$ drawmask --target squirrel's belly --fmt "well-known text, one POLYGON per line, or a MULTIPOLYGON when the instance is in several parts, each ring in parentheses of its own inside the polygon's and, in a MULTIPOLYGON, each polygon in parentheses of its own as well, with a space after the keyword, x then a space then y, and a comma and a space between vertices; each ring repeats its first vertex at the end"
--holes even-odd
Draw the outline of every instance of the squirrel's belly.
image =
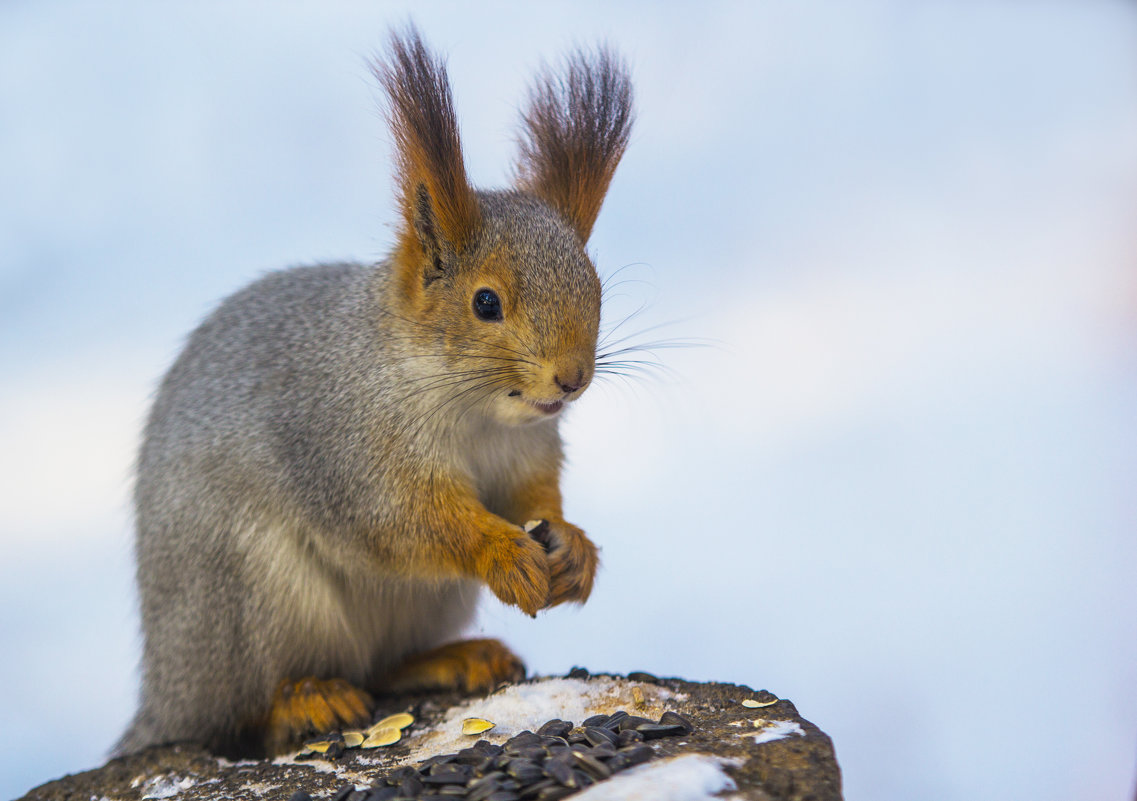
POLYGON ((373 571, 349 576, 320 562, 302 539, 278 524, 270 535, 262 529, 243 540, 251 546, 245 551, 249 588, 256 601, 252 606, 254 615, 263 615, 274 640, 263 645, 274 654, 280 679, 303 675, 336 676, 363 685, 412 656, 457 636, 473 617, 479 593, 479 584, 470 580, 426 581, 378 575, 373 571))

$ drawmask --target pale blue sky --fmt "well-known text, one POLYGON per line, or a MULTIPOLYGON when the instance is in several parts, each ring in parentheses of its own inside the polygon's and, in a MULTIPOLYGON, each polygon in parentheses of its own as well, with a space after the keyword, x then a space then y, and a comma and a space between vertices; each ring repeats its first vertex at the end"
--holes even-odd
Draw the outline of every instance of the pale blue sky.
MULTIPOLYGON (((1133 589, 1137 407, 1137 8, 1124 2, 782 2, 655 4, 413 4, 415 21, 448 59, 472 178, 489 187, 507 180, 517 105, 534 66, 574 43, 607 38, 633 62, 640 121, 590 243, 604 274, 629 266, 631 298, 616 298, 612 319, 650 299, 642 324, 680 320, 663 333, 715 340, 715 348, 660 353, 675 377, 593 388, 567 421, 566 512, 603 547, 604 569, 590 604, 529 619, 487 602, 480 629, 509 639, 538 672, 562 672, 574 665, 740 682, 778 692, 834 737, 849 799, 1129 798, 1137 759, 1137 590, 1133 589)), ((324 259, 382 257, 393 217, 388 146, 365 61, 412 3, 6 3, 0 6, 0 491, 0 681, 12 698, 0 707, 0 798, 98 762, 132 712, 137 646, 129 554, 129 469, 149 394, 186 334, 217 300, 267 269, 324 259)))

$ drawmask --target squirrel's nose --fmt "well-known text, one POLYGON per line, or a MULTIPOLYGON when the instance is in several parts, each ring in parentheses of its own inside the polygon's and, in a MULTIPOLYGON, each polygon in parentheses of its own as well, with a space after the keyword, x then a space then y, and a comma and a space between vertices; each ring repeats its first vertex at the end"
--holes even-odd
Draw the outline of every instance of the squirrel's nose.
POLYGON ((580 389, 584 384, 583 370, 578 370, 575 379, 568 381, 562 380, 558 375, 554 375, 554 381, 561 390, 566 394, 570 394, 580 389))

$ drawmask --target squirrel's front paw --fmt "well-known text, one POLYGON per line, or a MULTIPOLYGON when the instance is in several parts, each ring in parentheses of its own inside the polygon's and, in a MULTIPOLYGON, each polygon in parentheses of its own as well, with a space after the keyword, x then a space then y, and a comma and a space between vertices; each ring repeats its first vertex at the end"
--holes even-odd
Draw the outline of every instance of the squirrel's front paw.
POLYGON ((589 597, 599 561, 597 548, 580 528, 561 520, 537 521, 526 526, 530 536, 546 548, 550 577, 550 595, 547 606, 552 606, 571 601, 582 603, 589 597))
POLYGON ((478 573, 489 587, 504 603, 516 606, 530 616, 535 616, 537 611, 546 606, 549 596, 549 567, 544 549, 521 529, 513 526, 506 530, 488 537, 478 560, 478 573))

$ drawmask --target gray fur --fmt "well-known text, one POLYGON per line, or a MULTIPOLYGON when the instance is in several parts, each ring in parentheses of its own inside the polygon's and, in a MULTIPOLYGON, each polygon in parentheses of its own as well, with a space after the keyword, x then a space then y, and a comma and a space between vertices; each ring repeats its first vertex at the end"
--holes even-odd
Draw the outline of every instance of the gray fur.
MULTIPOLYGON (((524 427, 502 426, 477 409, 434 415, 425 427, 415 423, 452 392, 422 379, 448 370, 443 343, 436 352, 416 348, 416 326, 390 307, 390 265, 326 264, 271 273, 228 299, 196 329, 159 388, 145 433, 136 486, 138 579, 145 637, 141 709, 117 748, 120 753, 171 740, 197 740, 226 750, 242 725, 266 708, 280 679, 311 674, 342 677, 363 688, 404 658, 454 637, 471 619, 478 594, 475 582, 407 574, 397 557, 418 538, 445 534, 416 530, 414 500, 436 470, 454 471, 472 481, 490 512, 498 505, 504 477, 528 473, 523 462, 561 459, 556 419, 524 427)), ((589 302, 595 273, 568 228, 539 202, 516 194, 481 194, 488 223, 482 248, 507 240, 520 255, 517 280, 536 324, 550 332, 561 317, 566 296, 589 302)))
MULTIPOLYGON (((528 191, 477 192, 477 227, 460 246, 438 239, 432 196, 411 213, 400 243, 417 242, 432 257, 420 266, 391 259, 375 265, 331 264, 273 272, 226 299, 195 331, 157 390, 138 461, 135 492, 137 573, 144 640, 140 709, 115 750, 127 754, 149 745, 188 739, 222 751, 241 750, 262 726, 278 682, 310 675, 341 678, 375 692, 383 675, 413 655, 454 638, 472 618, 481 584, 452 566, 433 565, 425 554, 448 554, 455 535, 432 524, 440 497, 471 496, 492 514, 507 517, 508 502, 529 477, 555 474, 563 458, 556 411, 577 397, 593 374, 600 301, 600 281, 583 248, 586 235, 548 196, 528 191), (481 280, 497 282, 507 309, 504 322, 477 320, 470 299, 481 280), (557 376, 578 384, 570 393, 557 376)), ((444 76, 432 102, 449 102, 444 76)))

